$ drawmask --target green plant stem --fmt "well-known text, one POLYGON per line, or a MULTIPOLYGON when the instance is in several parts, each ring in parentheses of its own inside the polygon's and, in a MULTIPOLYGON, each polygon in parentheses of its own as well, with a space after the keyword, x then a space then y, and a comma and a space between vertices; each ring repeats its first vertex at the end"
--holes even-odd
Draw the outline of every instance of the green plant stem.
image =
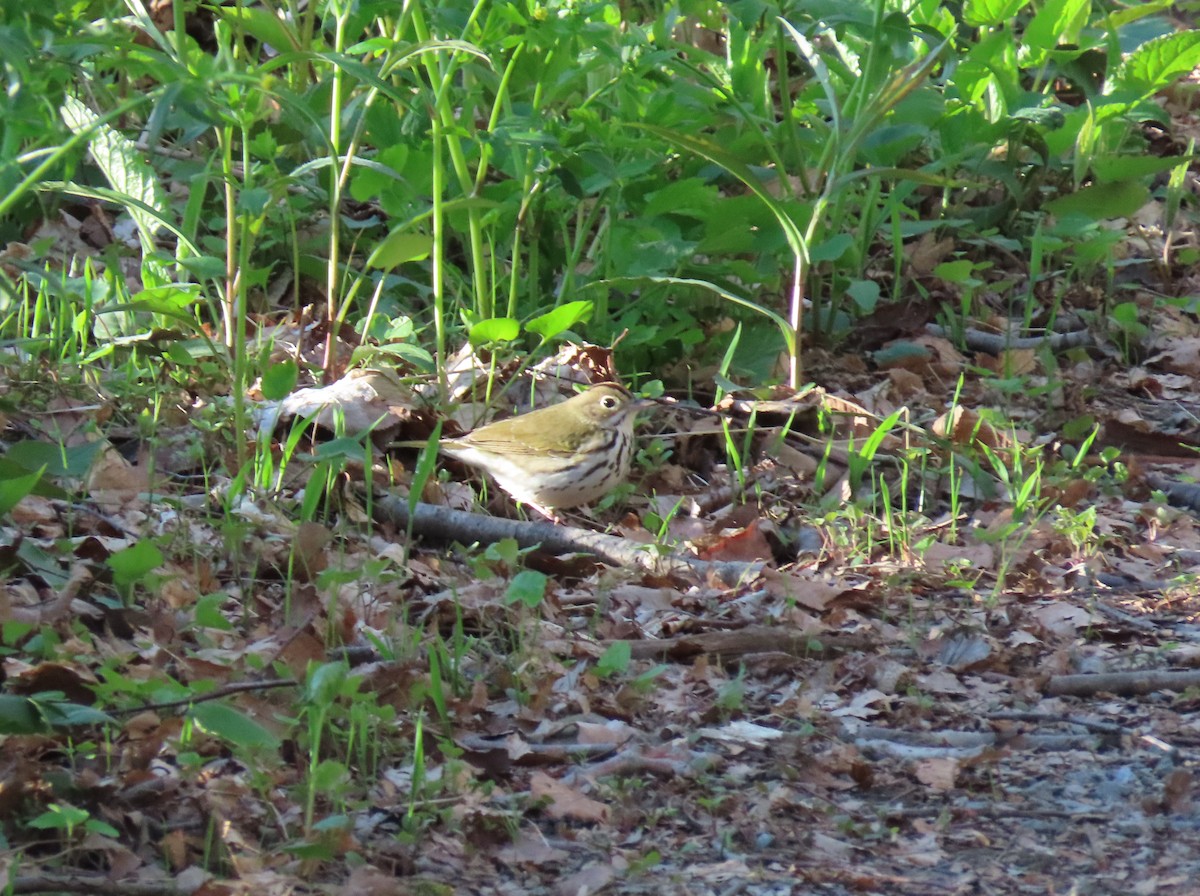
MULTIPOLYGON (((435 145, 444 144, 463 196, 475 196, 475 178, 471 174, 458 130, 472 119, 470 110, 456 111, 450 89, 460 65, 458 54, 423 58, 426 71, 434 88, 431 117, 435 145)), ((480 210, 472 204, 467 209, 467 225, 475 310, 481 319, 494 316, 494 297, 486 277, 487 270, 484 257, 484 239, 480 210)), ((425 43, 431 39, 425 17, 418 4, 414 4, 412 19, 414 30, 419 40, 425 43)), ((472 9, 462 33, 465 37, 485 6, 484 0, 479 0, 472 9)), ((486 158, 480 161, 481 170, 486 164, 486 158)))
MULTIPOLYGON (((329 140, 333 175, 329 180, 329 244, 326 274, 326 301, 327 337, 322 365, 325 379, 328 383, 335 378, 337 334, 340 303, 337 298, 340 291, 340 200, 344 174, 339 168, 342 140, 341 125, 344 85, 343 66, 334 66, 330 91, 329 140)), ((352 4, 346 2, 335 5, 334 52, 340 54, 344 51, 346 26, 352 4)), ((350 153, 344 163, 349 165, 350 153)))

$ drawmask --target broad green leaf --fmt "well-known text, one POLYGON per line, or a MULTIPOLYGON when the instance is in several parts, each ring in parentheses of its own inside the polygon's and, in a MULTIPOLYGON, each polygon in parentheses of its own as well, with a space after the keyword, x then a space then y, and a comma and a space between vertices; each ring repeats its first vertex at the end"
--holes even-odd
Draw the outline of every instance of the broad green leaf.
POLYGON ((873 280, 858 279, 853 281, 846 287, 846 293, 852 300, 859 314, 865 315, 875 311, 882 293, 879 283, 873 280))
POLYGON ((397 357, 411 364, 418 369, 427 371, 434 369, 434 359, 427 349, 410 342, 394 342, 375 346, 360 346, 353 351, 350 365, 354 366, 372 357, 379 355, 397 357))
POLYGON ((536 334, 547 340, 551 339, 570 329, 579 323, 589 320, 594 309, 594 303, 589 300, 577 300, 559 306, 551 311, 530 320, 526 325, 526 330, 536 334))
POLYGON ((50 805, 47 811, 26 822, 30 827, 41 830, 67 830, 79 825, 88 820, 91 816, 87 810, 67 804, 55 803, 50 805))
POLYGON ((214 343, 206 339, 191 339, 171 342, 167 348, 167 357, 174 362, 183 366, 189 366, 204 358, 222 357, 221 352, 214 343))
POLYGON ((294 360, 288 359, 271 365, 263 372, 261 385, 263 396, 269 401, 280 401, 291 393, 298 381, 298 365, 294 360))
POLYGON ((152 250, 164 217, 170 214, 168 200, 155 171, 144 161, 142 154, 130 140, 103 121, 80 100, 67 95, 63 100, 60 113, 67 126, 77 134, 90 132, 89 148, 93 158, 137 225, 143 244, 147 251, 152 250))
POLYGON ((1118 69, 1113 79, 1115 87, 1130 89, 1145 98, 1179 80, 1200 65, 1200 31, 1183 31, 1148 41, 1137 48, 1118 69))
POLYGON ((511 580, 506 591, 505 602, 509 604, 520 603, 527 607, 534 608, 540 605, 544 599, 548 582, 548 577, 539 571, 525 569, 517 573, 511 580))
POLYGON ((0 735, 33 734, 46 731, 49 726, 32 699, 27 697, 11 694, 0 694, 0 735))
POLYGON ((364 447, 363 442, 356 438, 342 436, 323 443, 317 446, 313 453, 314 458, 326 461, 341 459, 363 461, 364 447))
POLYGON ((720 166, 737 178, 760 199, 773 214, 786 235, 789 246, 800 258, 807 260, 807 247, 802 233, 785 206, 772 195, 763 179, 749 166, 722 146, 705 137, 638 122, 635 126, 681 149, 691 152, 720 166))
POLYGON ((238 26, 254 38, 280 52, 287 50, 299 50, 300 42, 280 17, 266 8, 239 6, 235 7, 223 6, 214 6, 213 10, 232 25, 238 26))
POLYGON ((0 479, 0 515, 6 514, 25 497, 29 495, 37 485, 45 471, 45 466, 25 475, 0 479))
POLYGON ((1124 26, 1172 7, 1177 0, 1143 0, 1139 3, 1127 6, 1126 8, 1115 10, 1105 18, 1106 30, 1115 34, 1119 29, 1125 32, 1124 26))
POLYGON ((962 284, 977 282, 972 276, 975 269, 975 262, 968 259, 960 259, 938 264, 932 272, 934 276, 951 283, 962 284))
POLYGON ((345 784, 349 776, 348 771, 345 765, 334 760, 327 759, 320 762, 313 773, 311 781, 306 782, 319 793, 327 793, 332 789, 345 784))
POLYGON ((510 342, 518 338, 520 334, 520 323, 514 318, 490 318, 479 321, 469 328, 469 340, 472 346, 476 347, 505 342, 510 342))
POLYGON ((855 242, 851 234, 839 233, 827 239, 810 247, 810 262, 815 263, 831 262, 842 258, 855 242))
POLYGON ((629 641, 622 640, 613 642, 605 651, 598 660, 595 668, 596 674, 602 677, 609 677, 615 674, 624 673, 629 667, 632 656, 631 645, 629 641))
POLYGON ((224 703, 214 701, 196 704, 189 713, 198 725, 206 731, 234 745, 263 749, 277 749, 280 743, 279 738, 259 723, 240 711, 224 703))
POLYGON ((21 466, 30 471, 43 468, 48 476, 79 478, 86 474, 104 443, 100 441, 92 441, 65 448, 53 443, 28 440, 14 443, 5 454, 5 459, 21 466))
POLYGON ((431 253, 433 246, 432 236, 402 228, 393 231, 378 244, 369 257, 367 262, 369 266, 386 270, 391 270, 404 263, 427 258, 431 253))
POLYGON ((1097 181, 1103 183, 1124 180, 1134 180, 1171 170, 1190 161, 1189 157, 1171 156, 1138 155, 1140 156, 1106 156, 1093 159, 1091 170, 1097 181))
POLYGON ((233 626, 227 617, 221 612, 221 608, 228 599, 228 595, 217 593, 212 593, 204 596, 197 600, 192 610, 193 620, 199 626, 224 631, 232 630, 233 626))
POLYGON ((150 540, 142 540, 127 548, 116 552, 109 556, 106 562, 113 572, 113 581, 118 585, 129 585, 139 581, 164 562, 164 555, 150 540))
POLYGON ((1091 0, 1046 0, 1025 29, 1023 39, 1025 43, 1042 50, 1050 50, 1062 44, 1074 44, 1078 42, 1080 30, 1087 22, 1091 9, 1091 0))
POLYGON ((1065 120, 1065 114, 1062 108, 1055 106, 1047 107, 1023 107, 1012 112, 1010 116, 1013 120, 1028 122, 1048 130, 1055 130, 1064 126, 1065 120))
POLYGON ((1132 327, 1140 323, 1139 319, 1140 311, 1136 303, 1130 302, 1116 304, 1110 311, 1109 315, 1112 320, 1123 327, 1132 327))
POLYGON ((310 667, 304 693, 307 702, 318 707, 329 707, 341 692, 342 687, 348 676, 348 668, 344 663, 329 662, 310 667))
POLYGON ((145 289, 131 296, 129 305, 136 309, 164 315, 194 323, 186 314, 202 297, 199 285, 186 283, 173 283, 165 286, 145 289))
POLYGON ((0 734, 28 734, 46 731, 54 727, 60 728, 111 723, 114 719, 105 713, 92 707, 67 701, 61 692, 44 692, 32 697, 0 693, 0 734))
POLYGON ((1014 17, 1016 13, 1027 5, 1030 0, 968 0, 963 6, 963 20, 966 24, 976 27, 992 27, 1006 23, 1014 17))
POLYGON ((107 714, 93 707, 75 703, 62 699, 47 701, 35 698, 35 702, 42 713, 45 720, 54 727, 72 727, 76 726, 105 724, 114 722, 113 718, 107 714))
POLYGON ((629 275, 659 275, 673 272, 694 256, 697 244, 694 240, 685 239, 677 222, 671 219, 662 217, 649 219, 639 217, 614 222, 610 228, 608 248, 611 257, 619 258, 622 271, 629 275))
POLYGON ((193 255, 179 258, 178 263, 188 272, 200 279, 220 280, 226 274, 226 264, 225 260, 215 256, 205 255, 193 255))
POLYGON ((646 218, 669 214, 676 215, 684 215, 703 219, 711 213, 713 204, 724 203, 715 187, 700 178, 689 178, 669 183, 649 196, 648 201, 641 212, 646 218))
POLYGON ((1092 220, 1101 220, 1132 215, 1145 204, 1149 197, 1149 190, 1142 182, 1128 181, 1098 183, 1083 188, 1076 192, 1051 201, 1045 205, 1049 211, 1060 217, 1072 214, 1082 215, 1092 220))

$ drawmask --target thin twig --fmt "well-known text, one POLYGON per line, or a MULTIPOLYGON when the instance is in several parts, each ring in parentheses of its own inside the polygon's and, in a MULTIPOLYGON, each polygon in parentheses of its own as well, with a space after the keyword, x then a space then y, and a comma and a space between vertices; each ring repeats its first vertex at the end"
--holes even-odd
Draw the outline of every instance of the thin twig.
MULTIPOLYGON (((659 553, 657 548, 615 536, 547 522, 524 522, 476 514, 418 502, 413 513, 413 532, 426 537, 441 540, 488 544, 511 538, 523 548, 539 546, 544 550, 555 554, 576 553, 589 554, 612 566, 636 566, 659 576, 713 574, 728 583, 742 582, 757 575, 765 564, 733 561, 710 561, 674 554, 659 553)), ((386 494, 375 502, 377 516, 400 529, 409 525, 408 499, 386 494)))
POLYGON ((188 698, 173 701, 145 704, 109 711, 109 715, 118 716, 133 715, 142 712, 168 710, 188 707, 193 705, 218 699, 238 693, 293 686, 299 683, 296 679, 268 679, 260 681, 235 682, 221 687, 216 690, 188 698))

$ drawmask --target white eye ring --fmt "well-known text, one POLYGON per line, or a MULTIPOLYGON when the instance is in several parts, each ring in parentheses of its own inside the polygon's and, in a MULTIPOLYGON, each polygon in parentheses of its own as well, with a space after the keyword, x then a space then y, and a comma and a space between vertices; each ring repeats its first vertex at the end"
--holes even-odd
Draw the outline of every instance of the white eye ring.
POLYGON ((614 409, 617 405, 617 401, 615 397, 611 396, 607 396, 601 399, 602 405, 607 409, 614 409))

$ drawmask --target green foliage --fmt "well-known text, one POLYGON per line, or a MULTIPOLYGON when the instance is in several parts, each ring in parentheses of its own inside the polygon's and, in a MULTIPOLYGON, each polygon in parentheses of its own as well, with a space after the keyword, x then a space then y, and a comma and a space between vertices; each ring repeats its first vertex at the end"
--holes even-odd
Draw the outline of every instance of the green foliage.
MULTIPOLYGON (((80 195, 125 206, 141 236, 142 307, 177 293, 176 320, 218 325, 236 385, 249 381, 239 333, 280 271, 327 293, 330 322, 362 322, 373 338, 391 339, 372 320, 430 323, 432 351, 422 359, 405 338, 396 353, 425 366, 446 356, 456 319, 473 345, 538 353, 555 339, 577 336, 603 342, 629 331, 619 349, 634 370, 662 364, 662 352, 715 364, 730 343, 713 335, 713 321, 769 326, 733 360, 732 374, 797 378, 800 329, 836 337, 904 286, 902 243, 938 220, 994 241, 1046 233, 1046 212, 1092 224, 1140 205, 1156 173, 1181 169, 1185 158, 1148 158, 1139 125, 1163 117, 1153 98, 1200 62, 1198 33, 1175 30, 1160 1, 1114 11, 1078 0, 900 4, 884 0, 853 6, 749 0, 719 5, 689 4, 651 16, 602 4, 317 4, 293 18, 262 8, 217 7, 207 44, 155 21, 138 1, 126 8, 109 0, 80 18, 26 10, 0 27, 10 85, 0 131, 0 193, 18 223, 36 220, 42 204, 80 195), (723 48, 690 39, 697 22, 719 34, 723 48), (148 154, 137 138, 187 151, 148 154), (36 44, 48 64, 28 66, 36 44), (783 352, 791 370, 766 361, 783 352), (164 188, 186 182, 185 195, 164 188)), ((1042 267, 1086 274, 1104 262, 1105 234, 1096 229, 1046 245, 1042 267)), ((104 330, 80 334, 78 346, 145 327, 131 308, 104 330)), ((980 247, 963 240, 957 260, 979 262, 980 247)), ((234 388, 236 426, 246 423, 234 388)))

